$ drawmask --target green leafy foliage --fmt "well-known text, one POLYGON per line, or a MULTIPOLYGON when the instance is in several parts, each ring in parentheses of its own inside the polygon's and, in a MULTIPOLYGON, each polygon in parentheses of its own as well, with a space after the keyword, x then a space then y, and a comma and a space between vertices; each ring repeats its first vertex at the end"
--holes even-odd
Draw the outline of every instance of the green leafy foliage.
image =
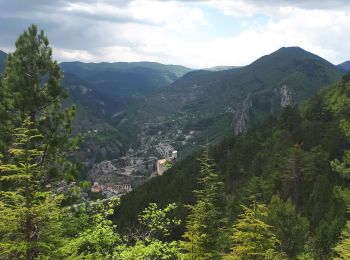
POLYGON ((123 248, 123 250, 114 254, 114 259, 127 260, 142 259, 147 260, 151 260, 158 259, 156 260, 175 259, 184 259, 179 249, 178 243, 174 241, 170 243, 165 243, 158 240, 154 240, 154 241, 147 243, 142 242, 138 240, 134 246, 130 247, 123 248))
POLYGON ((163 165, 164 168, 166 169, 170 169, 173 165, 170 161, 167 160, 163 165))
POLYGON ((93 259, 110 258, 113 254, 116 248, 122 241, 119 235, 115 231, 115 226, 108 218, 113 212, 113 208, 119 203, 118 198, 104 203, 100 202, 89 204, 83 204, 72 208, 73 212, 68 211, 66 217, 67 223, 72 222, 70 226, 66 227, 66 231, 67 237, 63 246, 58 250, 61 256, 66 258, 83 259, 93 259))
POLYGON ((165 236, 169 236, 172 228, 181 223, 179 219, 168 216, 177 207, 175 203, 169 204, 166 208, 162 209, 158 209, 157 204, 151 203, 141 214, 139 217, 139 223, 145 226, 150 233, 149 233, 148 237, 159 237, 160 235, 165 236))
POLYGON ((348 221, 342 233, 340 242, 335 246, 334 251, 335 251, 337 256, 333 259, 349 259, 350 257, 350 221, 348 221))

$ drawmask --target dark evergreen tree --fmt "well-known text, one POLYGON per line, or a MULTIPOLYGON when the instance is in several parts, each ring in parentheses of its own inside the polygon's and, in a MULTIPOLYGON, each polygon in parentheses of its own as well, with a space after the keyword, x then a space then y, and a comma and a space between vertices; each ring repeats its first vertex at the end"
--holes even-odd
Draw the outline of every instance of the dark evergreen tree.
POLYGON ((47 162, 51 165, 50 173, 46 181, 52 176, 56 175, 61 172, 68 172, 67 167, 71 165, 65 160, 66 152, 74 145, 69 140, 68 136, 74 112, 74 107, 67 109, 62 109, 62 100, 67 97, 67 91, 62 88, 61 83, 63 78, 63 74, 57 62, 52 60, 52 51, 48 40, 43 31, 39 32, 37 26, 32 25, 24 33, 20 35, 16 42, 16 50, 7 57, 6 67, 1 84, 0 98, 4 101, 0 109, 1 123, 1 143, 6 144, 11 138, 11 129, 19 126, 28 115, 33 128, 38 129, 40 134, 43 136, 44 148, 41 160, 43 164, 47 162))
POLYGON ((285 202, 277 196, 273 196, 269 205, 268 206, 268 210, 267 221, 269 225, 273 226, 277 237, 281 242, 281 247, 284 252, 288 255, 290 259, 293 259, 304 250, 304 246, 308 238, 309 224, 307 218, 303 217, 297 213, 293 205, 289 199, 287 202, 285 202))
MULTIPOLYGON (((342 232, 341 239, 338 243, 334 248, 336 255, 335 259, 350 259, 350 221, 348 216, 346 224, 342 232)), ((337 160, 331 161, 332 168, 342 177, 344 185, 347 182, 345 181, 350 179, 350 150, 346 150, 342 159, 342 161, 337 160)), ((350 190, 346 184, 342 189, 338 189, 340 192, 344 200, 347 207, 348 211, 350 211, 350 190)), ((349 121, 341 120, 340 126, 342 130, 348 139, 350 139, 350 125, 349 121)))
POLYGON ((200 160, 200 175, 199 179, 200 189, 195 190, 196 201, 195 205, 190 207, 190 212, 187 218, 185 235, 182 235, 185 241, 181 244, 186 253, 186 258, 191 259, 219 259, 221 254, 226 234, 225 226, 226 222, 224 217, 223 202, 223 184, 215 170, 212 161, 209 156, 209 152, 206 148, 200 160))

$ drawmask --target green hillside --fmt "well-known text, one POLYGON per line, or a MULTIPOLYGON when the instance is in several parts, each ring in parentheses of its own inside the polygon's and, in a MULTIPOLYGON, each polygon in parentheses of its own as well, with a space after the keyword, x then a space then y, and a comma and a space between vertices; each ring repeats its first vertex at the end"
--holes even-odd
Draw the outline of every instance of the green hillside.
POLYGON ((7 59, 5 73, 0 78, 0 259, 110 259, 125 260, 182 259, 299 260, 350 259, 350 73, 343 75, 330 63, 299 48, 283 48, 245 67, 216 72, 200 71, 189 72, 170 86, 165 86, 153 95, 137 91, 134 77, 126 89, 144 96, 144 101, 140 102, 129 95, 123 96, 133 103, 127 112, 111 113, 118 108, 115 95, 103 93, 99 80, 116 81, 115 74, 122 80, 124 74, 104 68, 101 75, 92 71, 94 81, 67 71, 65 81, 60 66, 53 59, 47 37, 36 25, 32 25, 16 40, 16 49, 7 59), (146 174, 161 166, 152 152, 156 150, 165 157, 173 148, 178 144, 183 161, 174 156, 163 160, 165 171, 160 177, 146 174), (94 165, 86 177, 82 173, 82 168, 90 163, 94 165), (93 164, 107 156, 120 158, 93 164), (185 147, 198 151, 186 157, 185 147), (134 149, 126 145, 134 135, 134 149), (325 89, 324 84, 339 78, 325 89), (150 180, 137 188, 146 179, 150 180))
MULTIPOLYGON (((124 115, 115 119, 121 132, 134 128, 135 134, 130 138, 132 143, 137 138, 148 139, 155 131, 160 132, 164 142, 168 142, 176 149, 188 154, 196 149, 207 140, 211 143, 219 142, 224 136, 233 132, 238 133, 245 132, 247 128, 261 122, 270 115, 275 115, 285 106, 289 104, 299 104, 316 93, 324 86, 331 83, 340 78, 342 74, 339 69, 327 61, 298 47, 282 48, 271 54, 264 56, 247 66, 228 70, 214 72, 201 70, 188 73, 168 87, 164 88, 128 109, 124 115)), ((156 141, 160 143, 159 137, 156 141)))
MULTIPOLYGON (((216 170, 224 183, 225 205, 225 213, 230 223, 234 223, 242 209, 240 205, 249 205, 253 200, 260 203, 269 204, 272 197, 278 195, 284 200, 290 200, 302 217, 306 218, 309 226, 307 231, 292 238, 290 233, 288 237, 289 241, 302 239, 302 244, 292 255, 303 250, 303 243, 307 243, 308 251, 318 259, 330 259, 333 247, 338 240, 342 228, 347 217, 344 198, 342 192, 348 184, 348 180, 343 180, 331 167, 330 161, 341 158, 350 145, 339 126, 342 119, 350 120, 350 83, 345 79, 322 91, 303 105, 300 110, 297 106, 287 106, 278 117, 270 119, 249 130, 246 134, 226 138, 218 144, 211 147, 210 153, 216 165, 216 170), (304 234, 309 238, 303 239, 304 234)), ((132 226, 139 212, 152 201, 162 206, 174 202, 180 206, 176 215, 183 219, 187 214, 186 204, 193 204, 195 200, 193 190, 201 188, 198 182, 199 166, 199 152, 185 159, 177 164, 162 176, 153 179, 137 189, 123 197, 116 213, 115 218, 119 227, 132 226)), ((172 235, 178 239, 184 230, 184 226, 172 235)), ((278 223, 271 223, 278 226, 278 223)))
POLYGON ((63 85, 68 88, 70 96, 67 103, 76 105, 77 109, 77 114, 74 120, 74 128, 77 133, 83 134, 84 138, 84 144, 80 152, 82 159, 90 165, 104 159, 115 159, 122 155, 129 147, 122 144, 128 143, 128 139, 124 136, 129 134, 117 130, 111 123, 114 117, 122 114, 124 109, 131 103, 136 103, 142 98, 153 93, 155 91, 170 84, 190 70, 182 66, 172 65, 165 65, 153 62, 129 62, 105 63, 62 62, 60 65, 64 72, 65 76, 63 85))
POLYGON ((191 70, 183 66, 171 65, 165 65, 153 62, 138 62, 130 63, 126 62, 108 63, 104 62, 100 63, 65 62, 59 64, 65 73, 73 74, 84 81, 89 83, 90 88, 101 97, 103 102, 113 101, 113 109, 105 109, 105 112, 110 116, 117 113, 132 101, 142 97, 170 84, 191 70))

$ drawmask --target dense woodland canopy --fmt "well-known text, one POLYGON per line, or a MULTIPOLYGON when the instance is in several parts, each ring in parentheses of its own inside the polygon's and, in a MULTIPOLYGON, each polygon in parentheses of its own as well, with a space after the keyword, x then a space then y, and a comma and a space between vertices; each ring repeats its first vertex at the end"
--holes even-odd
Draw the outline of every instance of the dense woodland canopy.
POLYGON ((57 192, 56 182, 62 180, 75 181, 80 170, 74 159, 75 150, 79 148, 80 138, 71 134, 71 122, 75 111, 74 107, 63 107, 62 103, 67 94, 61 84, 63 76, 59 66, 52 58, 52 52, 47 37, 34 25, 18 37, 15 51, 7 57, 5 70, 0 79, 0 255, 1 259, 344 259, 350 259, 349 185, 350 171, 350 83, 348 74, 301 106, 288 106, 276 117, 269 118, 263 123, 251 129, 245 134, 228 136, 218 144, 204 149, 178 163, 162 176, 152 179, 120 200, 114 199, 73 205, 70 195, 57 192))

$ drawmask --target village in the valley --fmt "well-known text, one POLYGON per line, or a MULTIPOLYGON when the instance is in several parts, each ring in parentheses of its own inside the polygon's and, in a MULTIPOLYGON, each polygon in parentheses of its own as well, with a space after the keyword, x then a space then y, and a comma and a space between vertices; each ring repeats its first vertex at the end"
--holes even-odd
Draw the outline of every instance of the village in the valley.
MULTIPOLYGON (((119 176, 111 176, 111 173, 118 175, 118 168, 110 161, 105 161, 95 166, 95 172, 97 171, 100 175, 95 177, 96 180, 91 187, 91 192, 101 194, 107 198, 120 197, 133 190, 133 187, 130 180, 135 178, 130 170, 119 174, 119 176)), ((149 178, 151 178, 162 175, 176 163, 177 159, 177 151, 173 150, 170 156, 157 160, 153 162, 153 166, 150 170, 152 171, 149 178)), ((138 164, 135 161, 131 163, 138 164)), ((151 167, 147 167, 148 169, 151 167)))

